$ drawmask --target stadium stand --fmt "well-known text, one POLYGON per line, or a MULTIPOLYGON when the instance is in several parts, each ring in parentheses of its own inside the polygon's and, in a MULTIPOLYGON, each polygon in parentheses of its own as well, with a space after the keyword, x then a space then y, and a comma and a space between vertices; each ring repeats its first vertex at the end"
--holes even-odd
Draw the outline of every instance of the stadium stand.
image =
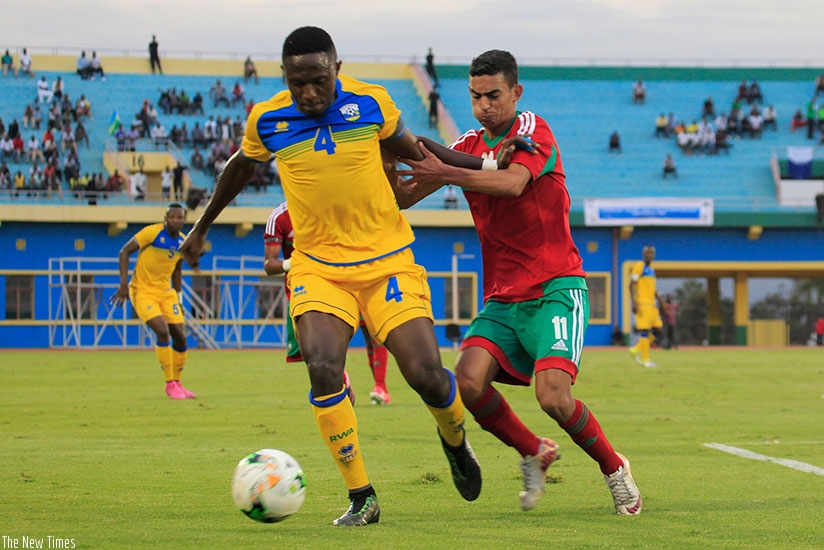
MULTIPOLYGON (((239 116, 244 119, 246 114, 243 105, 229 106, 223 103, 215 107, 208 93, 216 78, 222 78, 230 91, 236 78, 218 75, 202 76, 180 75, 109 74, 105 82, 80 79, 77 75, 54 72, 40 72, 50 84, 60 74, 66 82, 65 90, 73 104, 82 94, 91 102, 93 117, 85 123, 90 139, 90 147, 78 146, 81 173, 103 173, 105 179, 110 175, 104 166, 103 154, 107 147, 115 147, 114 140, 110 133, 112 115, 116 112, 120 122, 127 130, 146 99, 155 106, 161 122, 167 131, 186 122, 189 133, 196 123, 202 125, 210 117, 230 117, 233 121, 239 116), (165 114, 157 105, 162 91, 173 87, 192 97, 199 91, 204 97, 204 114, 165 114)), ((23 129, 21 119, 27 104, 38 100, 34 80, 26 79, 0 78, 0 93, 4 98, 0 111, 0 116, 6 125, 17 118, 25 141, 34 133, 40 140, 48 122, 48 106, 42 103, 43 121, 40 130, 23 129)), ((419 134, 438 139, 437 132, 429 129, 426 109, 409 80, 371 80, 386 87, 404 113, 404 119, 408 127, 419 134)), ((250 186, 235 200, 237 206, 269 206, 283 201, 282 191, 276 185, 256 191, 250 186)), ((250 83, 246 86, 246 98, 257 101, 267 99, 284 88, 282 79, 261 77, 257 85, 250 83)), ((214 187, 214 175, 199 171, 188 169, 192 187, 209 191, 214 187)), ((48 198, 43 194, 37 197, 18 196, 14 198, 8 193, 0 193, 0 202, 21 201, 56 204, 62 203, 56 195, 48 198)), ((194 148, 189 142, 173 153, 187 166, 194 148)), ((128 193, 107 194, 104 200, 110 204, 129 203, 128 193)), ((30 162, 9 163, 12 174, 21 169, 27 175, 30 162)), ((138 144, 138 150, 153 151, 159 150, 147 139, 138 144)), ((75 200, 64 180, 62 202, 75 200)), ((205 158, 209 151, 201 151, 205 158)), ((433 204, 440 199, 432 197, 433 204)), ((56 132, 58 143, 61 136, 56 132)))

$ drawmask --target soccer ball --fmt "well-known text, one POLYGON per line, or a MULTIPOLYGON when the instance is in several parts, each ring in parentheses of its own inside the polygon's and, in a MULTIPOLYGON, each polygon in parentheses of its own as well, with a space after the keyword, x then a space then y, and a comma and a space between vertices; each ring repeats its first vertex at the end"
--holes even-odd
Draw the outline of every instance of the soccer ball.
POLYGON ((297 461, 291 456, 283 451, 272 449, 263 449, 245 456, 237 465, 232 480, 232 495, 235 503, 241 511, 253 520, 268 523, 279 522, 296 513, 304 503, 306 487, 303 472, 297 461))

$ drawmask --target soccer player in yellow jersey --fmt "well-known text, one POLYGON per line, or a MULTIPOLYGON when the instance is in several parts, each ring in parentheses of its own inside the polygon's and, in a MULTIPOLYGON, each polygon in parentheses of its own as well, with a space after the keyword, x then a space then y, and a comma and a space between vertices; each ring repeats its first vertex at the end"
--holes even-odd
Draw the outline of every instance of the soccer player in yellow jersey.
POLYGON ((652 368, 659 366, 650 359, 650 348, 655 336, 663 326, 659 311, 658 303, 667 308, 666 304, 656 290, 657 279, 652 265, 656 252, 654 246, 649 245, 644 247, 642 252, 643 260, 635 263, 631 269, 630 291, 632 302, 632 310, 635 316, 635 327, 639 335, 639 339, 635 346, 629 348, 630 353, 638 363, 645 367, 652 368))
MULTIPOLYGON (((276 158, 293 225, 295 251, 284 267, 291 292, 290 308, 303 358, 307 363, 311 385, 310 400, 320 433, 348 486, 350 507, 333 525, 356 526, 379 522, 380 514, 377 498, 366 472, 354 409, 347 398, 343 375, 347 346, 362 317, 374 339, 391 350, 406 381, 421 397, 434 416, 456 487, 465 500, 475 500, 481 489, 480 467, 465 437, 463 404, 453 374, 442 366, 437 340, 434 333, 430 293, 424 269, 416 264, 410 247, 415 237, 408 222, 399 211, 395 193, 400 189, 391 162, 385 169, 381 154, 382 146, 395 156, 422 159, 417 137, 405 128, 398 109, 384 88, 343 76, 332 37, 318 27, 301 27, 287 36, 282 52, 282 69, 288 89, 256 105, 249 116, 241 149, 229 159, 218 178, 215 191, 200 220, 193 226, 181 251, 191 266, 197 266, 210 225, 249 180, 257 163, 276 158)), ((454 152, 427 139, 427 145, 446 162, 474 169, 497 169, 499 162, 454 152)))
POLYGON ((164 374, 167 395, 173 399, 195 398, 195 394, 183 387, 179 381, 187 358, 187 347, 183 313, 180 298, 182 281, 180 248, 185 238, 181 230, 185 222, 185 210, 180 204, 175 203, 168 205, 163 222, 147 226, 134 235, 121 249, 119 255, 120 286, 110 300, 114 305, 119 305, 129 298, 138 316, 156 335, 155 351, 164 374), (127 283, 130 255, 140 250, 131 281, 127 283))

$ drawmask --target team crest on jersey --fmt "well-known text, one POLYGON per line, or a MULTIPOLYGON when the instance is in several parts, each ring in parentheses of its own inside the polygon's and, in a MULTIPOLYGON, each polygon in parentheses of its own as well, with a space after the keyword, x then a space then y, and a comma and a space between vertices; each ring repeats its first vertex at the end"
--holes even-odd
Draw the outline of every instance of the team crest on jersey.
POLYGON ((353 122, 357 121, 360 117, 359 106, 355 103, 350 103, 341 107, 339 110, 345 120, 349 122, 353 122))
POLYGON ((274 132, 279 133, 288 131, 288 122, 286 121, 278 121, 276 125, 274 132))

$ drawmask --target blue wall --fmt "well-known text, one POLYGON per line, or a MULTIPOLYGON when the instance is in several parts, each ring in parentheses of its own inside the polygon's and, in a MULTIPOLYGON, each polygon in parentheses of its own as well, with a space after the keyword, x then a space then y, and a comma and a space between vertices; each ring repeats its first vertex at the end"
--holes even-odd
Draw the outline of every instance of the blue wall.
MULTIPOLYGON (((759 240, 749 241, 746 228, 661 228, 637 227, 629 240, 617 240, 618 289, 626 289, 626 283, 620 279, 620 267, 624 262, 639 259, 642 247, 647 244, 655 244, 659 261, 820 261, 824 254, 820 229, 767 228, 759 240)), ((103 257, 116 258, 123 243, 142 226, 131 225, 117 237, 109 237, 105 224, 50 224, 5 222, 0 227, 0 269, 47 270, 49 257, 103 257), (85 250, 81 252, 74 249, 77 238, 85 240, 85 250), (16 239, 26 239, 25 250, 16 250, 16 239)), ((464 253, 474 255, 474 259, 460 260, 459 270, 481 272, 480 247, 473 228, 416 228, 417 241, 414 247, 417 260, 430 271, 451 271, 453 243, 463 243, 464 253)), ((573 235, 583 257, 585 269, 590 272, 611 272, 613 264, 613 230, 609 228, 574 227, 573 235)), ((233 226, 216 225, 210 233, 214 254, 230 256, 262 256, 261 225, 242 238, 235 237, 233 226)), ((0 347, 45 347, 49 344, 47 327, 0 326, 0 347)), ((611 324, 591 325, 585 341, 586 345, 607 345, 610 341, 611 326, 621 321, 620 301, 619 310, 613 312, 611 324)), ((36 319, 48 319, 48 282, 44 276, 36 279, 36 319)), ((444 318, 444 303, 440 295, 441 283, 433 283, 437 293, 432 299, 436 317, 444 318)), ((442 345, 450 345, 441 326, 437 330, 442 345)), ((207 268, 212 264, 208 253, 201 264, 207 268)), ((362 345, 362 339, 359 333, 353 341, 353 345, 362 345)), ((0 284, 5 289, 4 280, 0 276, 0 284)), ((5 307, 0 307, 0 315, 4 315, 5 307)))

